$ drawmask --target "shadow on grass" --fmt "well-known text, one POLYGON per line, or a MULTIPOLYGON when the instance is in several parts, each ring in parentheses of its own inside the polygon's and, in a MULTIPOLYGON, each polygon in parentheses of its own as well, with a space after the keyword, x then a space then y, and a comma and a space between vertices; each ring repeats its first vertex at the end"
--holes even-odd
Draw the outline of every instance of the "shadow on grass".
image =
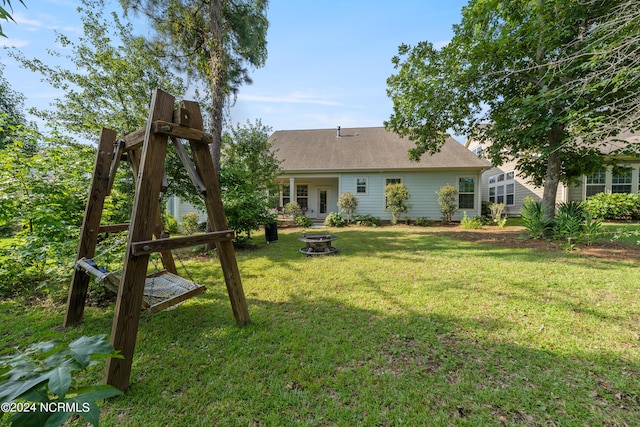
POLYGON ((510 321, 423 314, 416 310, 393 311, 358 308, 341 299, 294 294, 287 302, 251 298, 252 323, 241 328, 233 324, 226 295, 216 293, 194 300, 170 312, 162 313, 141 324, 130 392, 103 405, 103 425, 148 425, 160 421, 169 425, 443 425, 459 424, 470 425, 640 425, 639 368, 637 361, 625 360, 585 349, 561 353, 488 338, 489 332, 511 329, 510 321))

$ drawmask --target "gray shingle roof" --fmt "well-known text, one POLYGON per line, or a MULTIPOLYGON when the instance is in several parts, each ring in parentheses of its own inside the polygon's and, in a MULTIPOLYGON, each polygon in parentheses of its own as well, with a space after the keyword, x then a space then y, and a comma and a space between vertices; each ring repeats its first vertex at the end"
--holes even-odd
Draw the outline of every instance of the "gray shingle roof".
POLYGON ((285 171, 336 171, 359 170, 452 169, 479 169, 491 167, 487 161, 480 159, 455 140, 449 137, 439 153, 432 156, 424 155, 419 162, 410 161, 408 157, 408 149, 415 147, 414 143, 380 127, 371 127, 367 128, 342 128, 338 138, 336 129, 302 130, 277 131, 270 137, 277 156, 282 161, 281 166, 285 171))

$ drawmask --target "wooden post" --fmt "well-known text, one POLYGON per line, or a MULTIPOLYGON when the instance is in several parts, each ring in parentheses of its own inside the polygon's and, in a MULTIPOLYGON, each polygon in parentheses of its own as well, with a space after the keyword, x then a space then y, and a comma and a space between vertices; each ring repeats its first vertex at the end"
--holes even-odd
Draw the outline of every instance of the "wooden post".
MULTIPOLYGON (((90 189, 81 231, 77 255, 77 259, 94 257, 105 198, 108 193, 115 175, 110 173, 111 166, 114 159, 116 135, 115 131, 103 128, 101 134, 100 140, 97 151, 92 183, 90 189)), ((74 270, 67 301, 67 310, 64 321, 64 327, 75 324, 81 321, 83 317, 89 281, 89 276, 80 270, 74 270)))
POLYGON ((159 207, 158 201, 167 147, 167 136, 152 132, 153 123, 157 120, 172 121, 173 115, 174 97, 160 90, 156 90, 153 95, 143 143, 141 161, 132 214, 122 277, 116 304, 111 336, 111 344, 123 355, 123 359, 108 358, 106 367, 105 382, 123 391, 128 389, 131 371, 143 296, 145 280, 150 255, 132 256, 131 251, 132 243, 151 239, 154 230, 159 207))
MULTIPOLYGON (((209 149, 208 145, 190 140, 190 144, 196 169, 206 189, 204 196, 208 217, 211 222, 213 231, 222 231, 228 229, 228 222, 223 207, 218 178, 209 149)), ((249 322, 250 318, 232 241, 228 240, 215 242, 233 312, 236 322, 240 325, 244 325, 249 322)), ((190 112, 190 123, 192 128, 203 130, 203 123, 199 105, 193 101, 181 101, 181 107, 190 112)))

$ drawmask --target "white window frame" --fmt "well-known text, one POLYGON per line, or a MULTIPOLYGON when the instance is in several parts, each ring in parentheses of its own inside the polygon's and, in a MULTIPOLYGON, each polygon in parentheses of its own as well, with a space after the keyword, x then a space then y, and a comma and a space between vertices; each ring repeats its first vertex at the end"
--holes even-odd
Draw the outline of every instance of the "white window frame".
POLYGON ((395 183, 403 184, 403 179, 400 175, 400 177, 396 176, 391 176, 389 177, 384 177, 384 185, 383 190, 384 206, 385 210, 388 208, 386 194, 386 186, 390 184, 388 181, 391 180, 396 180, 400 182, 392 182, 395 183))
POLYGON ((478 178, 475 176, 458 176, 457 179, 458 201, 457 199, 458 210, 475 210, 477 207, 477 186, 478 178), (473 197, 473 203, 472 207, 468 207, 460 208, 460 195, 469 195, 470 193, 473 197), (468 179, 473 180, 473 192, 461 192, 460 189, 461 180, 468 179))
POLYGON ((515 170, 510 171, 504 172, 490 176, 488 182, 488 187, 489 201, 492 203, 502 203, 506 206, 515 206, 515 191, 516 187, 515 174, 515 170), (514 187, 512 192, 506 191, 511 184, 514 187), (509 195, 513 196, 510 204, 508 202, 508 197, 509 195), (491 193, 492 188, 494 193, 492 197, 491 193), (498 200, 500 196, 502 200, 498 200))
POLYGON ((368 177, 355 177, 355 194, 356 196, 361 195, 368 195, 368 191, 369 187, 368 182, 368 177), (364 180, 364 187, 365 191, 363 192, 359 192, 358 190, 361 185, 357 182, 360 180, 364 180))

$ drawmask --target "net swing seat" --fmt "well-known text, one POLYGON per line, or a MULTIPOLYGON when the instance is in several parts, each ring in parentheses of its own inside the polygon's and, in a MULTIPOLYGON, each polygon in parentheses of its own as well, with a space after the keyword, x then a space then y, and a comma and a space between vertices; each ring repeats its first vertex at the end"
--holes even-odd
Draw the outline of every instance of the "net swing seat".
MULTIPOLYGON (((142 305, 142 309, 155 313, 165 310, 202 293, 206 290, 205 286, 194 282, 167 271, 163 270, 148 275, 145 281, 142 305)), ((117 293, 121 279, 115 273, 107 271, 104 267, 99 267, 92 259, 82 258, 75 263, 75 268, 83 271, 87 274, 93 277, 96 283, 101 283, 110 291, 117 293)))

